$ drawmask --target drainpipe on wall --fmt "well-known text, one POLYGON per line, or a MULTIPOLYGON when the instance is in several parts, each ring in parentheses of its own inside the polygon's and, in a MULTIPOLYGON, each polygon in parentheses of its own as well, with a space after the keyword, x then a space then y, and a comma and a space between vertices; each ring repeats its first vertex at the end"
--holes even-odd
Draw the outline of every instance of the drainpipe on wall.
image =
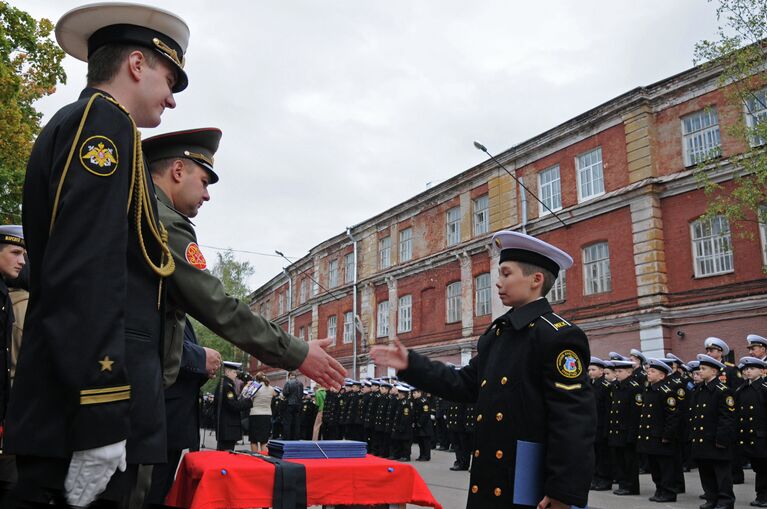
MULTIPOLYGON (((527 216, 528 212, 527 207, 527 202, 526 193, 525 189, 520 186, 518 186, 521 192, 521 202, 522 214, 521 223, 522 233, 526 234, 527 216)), ((516 168, 515 171, 516 174, 516 168)))
POLYGON ((358 320, 357 307, 357 240, 351 235, 351 227, 347 227, 346 232, 347 236, 353 243, 353 257, 354 261, 353 284, 352 291, 353 303, 353 307, 352 311, 353 317, 354 337, 353 344, 352 373, 352 378, 357 379, 357 324, 358 320))
POLYGON ((292 279, 287 269, 283 268, 283 272, 288 279, 289 286, 288 291, 288 333, 292 335, 293 334, 292 311, 293 307, 292 305, 293 301, 292 290, 292 279))

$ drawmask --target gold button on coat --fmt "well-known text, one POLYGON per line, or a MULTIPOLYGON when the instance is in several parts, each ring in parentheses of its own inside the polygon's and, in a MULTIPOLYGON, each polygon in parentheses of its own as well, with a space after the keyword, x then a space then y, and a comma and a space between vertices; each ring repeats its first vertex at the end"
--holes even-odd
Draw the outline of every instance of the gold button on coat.
POLYGON ((476 419, 478 423, 482 421, 482 414, 479 414, 476 419))
POLYGON ((481 387, 484 387, 486 385, 487 381, 488 380, 483 380, 481 383, 481 387))
POLYGON ((504 385, 508 382, 508 378, 504 376, 501 380, 501 384, 504 385))

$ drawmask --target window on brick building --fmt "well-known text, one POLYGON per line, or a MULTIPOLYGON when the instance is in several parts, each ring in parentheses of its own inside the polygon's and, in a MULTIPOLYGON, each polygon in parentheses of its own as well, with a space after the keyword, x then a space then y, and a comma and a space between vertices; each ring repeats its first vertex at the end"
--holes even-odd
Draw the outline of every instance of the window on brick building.
POLYGON ((447 222, 446 232, 447 246, 457 245, 460 241, 461 235, 460 229, 461 215, 460 205, 459 207, 454 207, 448 210, 446 214, 446 224, 447 222))
POLYGON ((299 331, 298 338, 304 340, 305 340, 305 329, 302 325, 299 329, 299 331))
POLYGON ((412 331, 412 295, 406 295, 399 298, 398 303, 398 320, 397 333, 404 333, 412 331))
POLYGON ((388 337, 389 333, 389 301, 384 301, 377 304, 377 337, 388 337))
POLYGON ((412 228, 407 228, 400 231, 399 236, 399 263, 406 262, 412 259, 412 228))
POLYGON ((691 229, 692 245, 694 260, 694 269, 695 277, 703 277, 726 273, 733 271, 733 257, 729 221, 723 216, 717 216, 710 219, 701 219, 691 222, 691 229))
POLYGON ((447 287, 447 323, 452 323, 461 321, 461 281, 450 283, 447 287))
POLYGON ((284 314, 285 310, 285 294, 283 293, 279 293, 278 296, 278 312, 280 316, 284 314))
POLYGON ((299 298, 299 303, 304 304, 302 303, 306 302, 307 296, 307 279, 303 278, 300 283, 299 298))
POLYGON ((611 278, 609 254, 608 246, 607 242, 600 242, 583 248, 585 295, 589 295, 607 292, 611 291, 611 278))
POLYGON ((481 316, 491 314, 491 288, 490 273, 484 273, 476 277, 474 282, 475 290, 475 316, 481 316))
POLYGON ((601 195, 605 193, 604 184, 602 157, 601 146, 595 149, 580 155, 576 157, 576 164, 578 179, 578 192, 579 202, 587 200, 601 195))
POLYGON ((315 279, 313 279, 312 282, 312 295, 315 296, 319 294, 319 282, 315 279))
POLYGON ((265 310, 265 303, 262 302, 259 306, 259 313, 262 317, 266 317, 265 310))
POLYGON ((271 304, 271 300, 267 300, 266 302, 265 311, 265 316, 269 319, 273 318, 272 317, 272 311, 271 304))
POLYGON ((763 265, 767 266, 767 205, 763 205, 759 207, 759 227, 761 243, 762 257, 763 265))
POLYGON ((385 269, 391 266, 391 237, 387 236, 379 240, 379 269, 385 269))
POLYGON ((338 286, 338 274, 339 264, 337 259, 329 261, 328 272, 328 283, 330 288, 334 288, 334 287, 338 286))
POLYGON ((566 301, 566 271, 560 270, 557 278, 554 284, 549 292, 546 296, 547 300, 552 303, 558 303, 566 301))
MULTIPOLYGON (((751 96, 747 98, 744 105, 745 108, 747 127, 752 130, 759 124, 763 123, 767 118, 767 88, 754 92, 751 96)), ((750 137, 750 143, 752 147, 764 145, 765 139, 753 133, 750 137)))
POLYGON ((682 118, 682 124, 684 157, 685 165, 688 166, 694 165, 717 156, 721 154, 720 146, 721 144, 717 110, 714 108, 707 108, 682 118))
POLYGON ((331 345, 334 346, 336 345, 337 325, 337 315, 333 315, 327 318, 327 338, 331 340, 331 345))
MULTIPOLYGON (((543 203, 553 211, 559 211, 562 207, 562 202, 560 180, 560 167, 557 165, 542 171, 538 174, 538 182, 540 198, 543 203)), ((539 216, 549 214, 549 212, 543 205, 539 204, 539 216)))
POLYGON ((344 257, 345 267, 345 282, 349 283, 353 282, 354 278, 354 269, 355 271, 354 262, 354 253, 349 253, 344 257))
POLYGON ((353 342, 354 338, 354 327, 353 316, 352 312, 346 312, 344 315, 344 322, 343 343, 348 344, 353 342))
POLYGON ((489 216, 488 203, 489 205, 488 195, 484 195, 473 201, 474 211, 473 218, 474 236, 487 233, 489 230, 489 216))

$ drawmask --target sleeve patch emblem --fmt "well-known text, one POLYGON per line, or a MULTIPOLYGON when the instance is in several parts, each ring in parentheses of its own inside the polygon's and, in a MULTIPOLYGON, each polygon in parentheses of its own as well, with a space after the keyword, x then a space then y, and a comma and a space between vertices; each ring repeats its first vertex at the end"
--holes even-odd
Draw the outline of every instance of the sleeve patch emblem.
POLYGON ((235 396, 233 392, 228 392, 227 394, 227 398, 230 399, 234 399, 235 396))
POLYGON ((680 388, 677 390, 677 394, 680 398, 684 398, 686 394, 684 388, 680 388))
POLYGON ((731 396, 727 396, 725 400, 726 405, 731 408, 735 406, 734 398, 731 396))
POLYGON ((642 394, 641 393, 637 393, 635 396, 635 400, 637 404, 641 404, 643 400, 642 398, 642 394))
POLYGON ((670 397, 668 398, 667 399, 667 405, 670 407, 674 407, 676 406, 676 402, 675 398, 671 397, 670 397))
POLYGON ((86 170, 97 176, 110 176, 115 172, 118 166, 119 157, 117 149, 114 143, 108 138, 103 136, 98 135, 88 138, 81 146, 79 155, 81 163, 86 170))
POLYGON ((556 367, 559 374, 568 379, 576 378, 582 374, 582 364, 577 354, 571 350, 564 350, 557 356, 556 363, 556 367))
POLYGON ((188 245, 185 251, 185 257, 188 263, 201 270, 206 269, 207 265, 205 258, 199 247, 196 243, 192 242, 188 244, 188 245))

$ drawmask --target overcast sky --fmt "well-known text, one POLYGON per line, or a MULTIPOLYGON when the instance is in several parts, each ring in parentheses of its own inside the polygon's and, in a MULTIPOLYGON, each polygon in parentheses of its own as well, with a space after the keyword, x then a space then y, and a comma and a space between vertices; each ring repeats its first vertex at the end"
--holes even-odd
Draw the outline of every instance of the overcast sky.
MULTIPOLYGON (((212 199, 202 207, 196 220, 198 239, 211 267, 216 259, 212 246, 271 254, 277 249, 296 259, 321 242, 423 191, 429 182, 438 183, 485 160, 471 142, 479 140, 496 154, 633 88, 663 79, 691 67, 695 42, 716 36, 715 4, 702 0, 582 1, 520 1, 390 0, 384 1, 174 0, 152 3, 184 17, 192 32, 185 65, 191 84, 176 97, 177 109, 167 110, 158 129, 143 130, 144 137, 175 130, 211 126, 222 128, 223 136, 215 165, 221 181, 210 188, 212 199)), ((37 105, 47 120, 60 107, 75 100, 85 83, 86 64, 67 56, 64 62, 69 82, 37 105)), ((55 20, 83 1, 63 0, 10 1, 35 16, 55 20)), ((280 272, 286 261, 274 257, 237 253, 238 259, 250 261, 257 272, 250 282, 252 290, 280 272)))

